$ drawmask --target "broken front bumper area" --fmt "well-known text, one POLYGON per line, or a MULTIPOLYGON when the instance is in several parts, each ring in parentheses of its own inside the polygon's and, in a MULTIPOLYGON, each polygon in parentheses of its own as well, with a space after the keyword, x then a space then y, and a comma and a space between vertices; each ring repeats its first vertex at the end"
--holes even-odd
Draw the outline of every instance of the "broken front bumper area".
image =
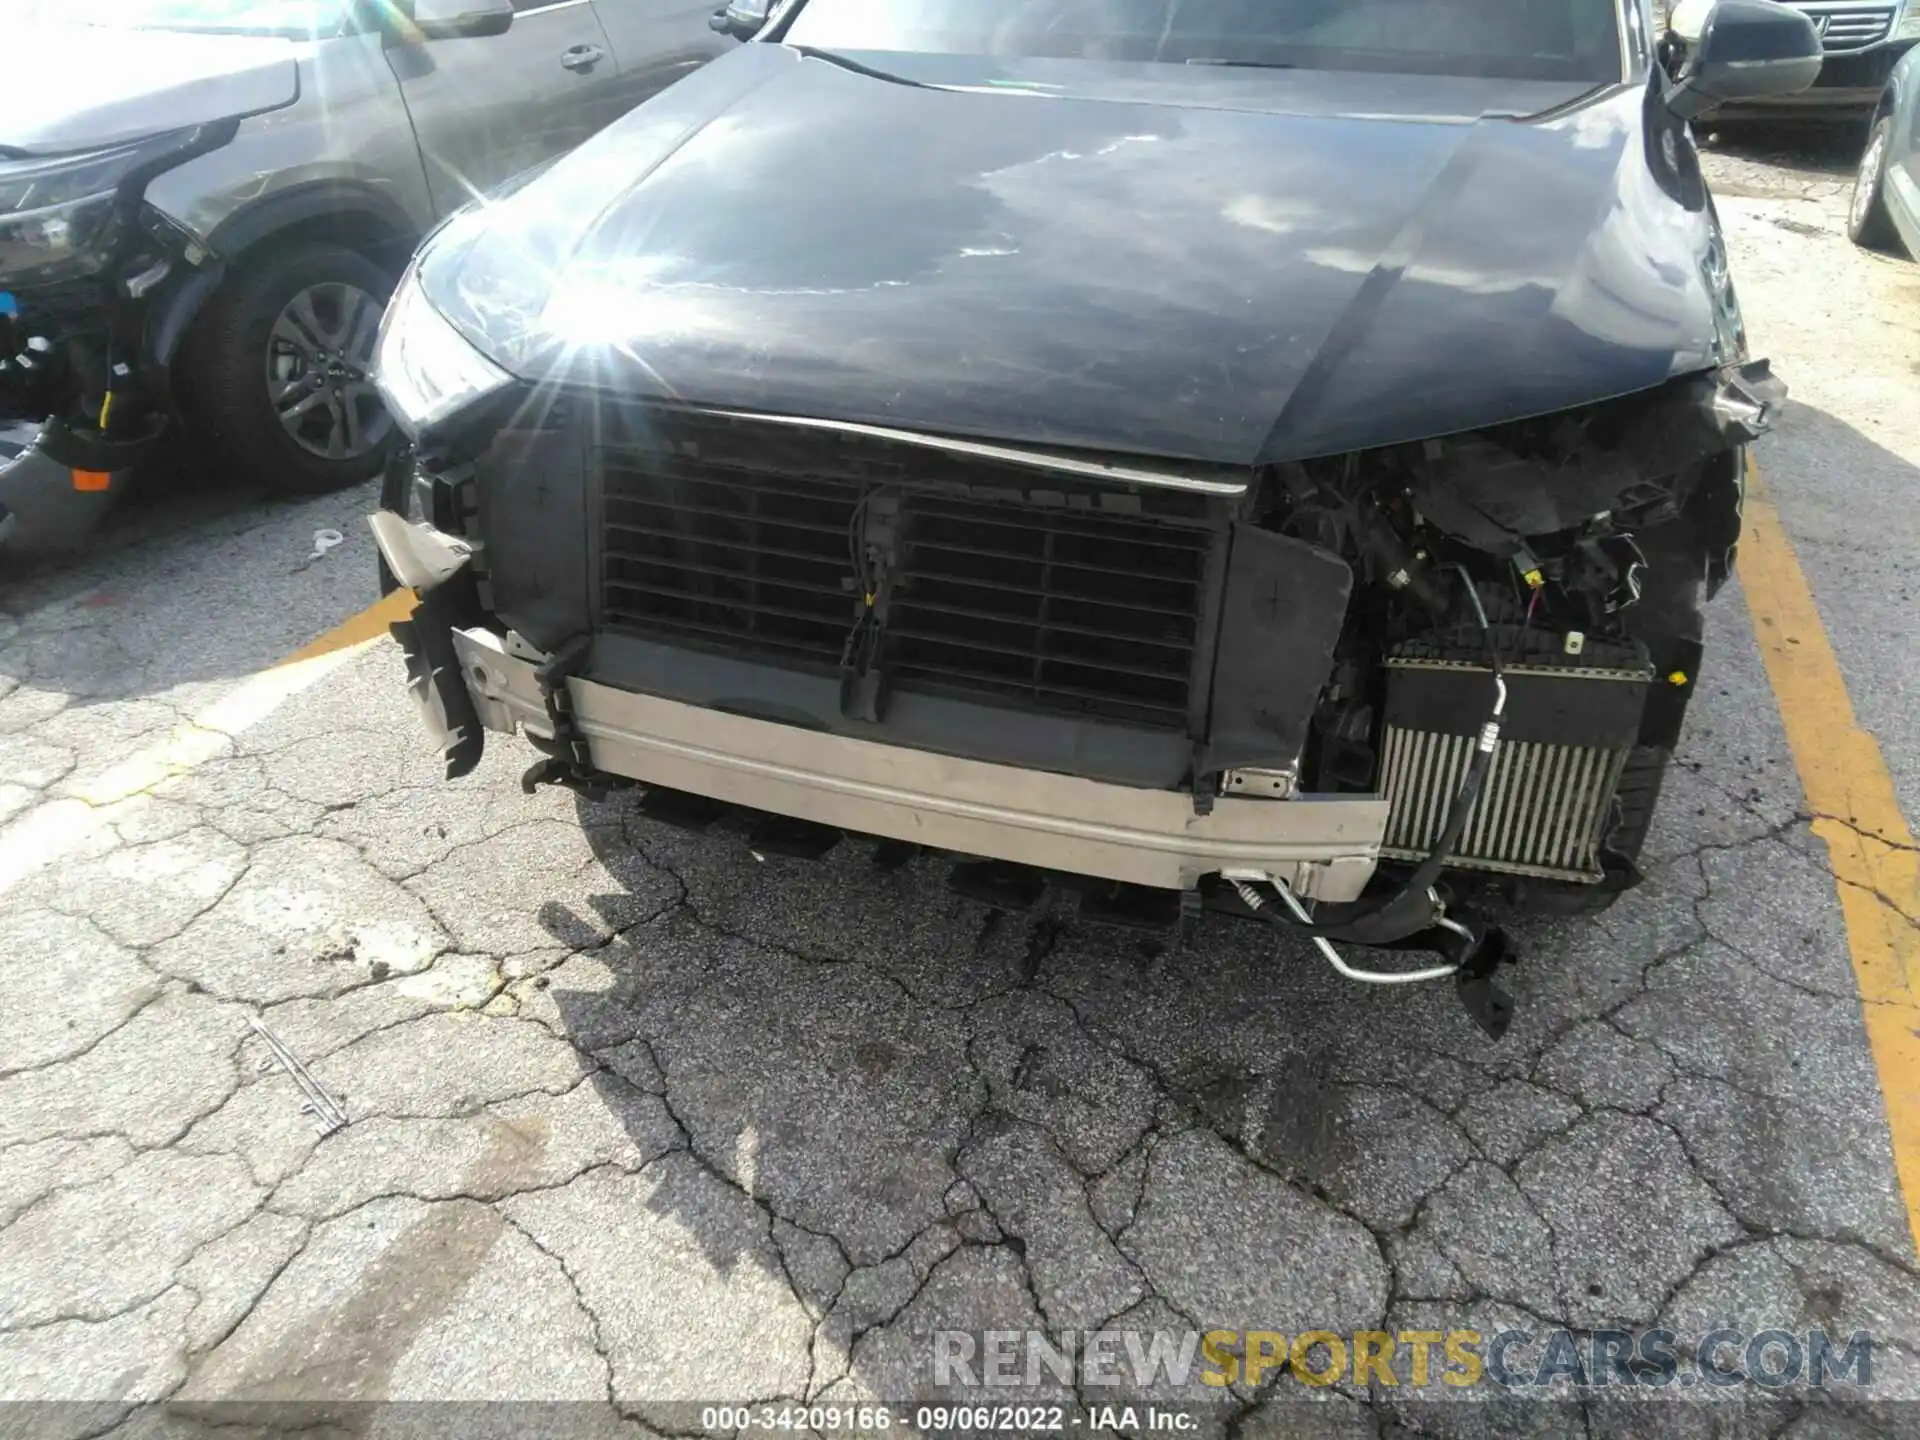
MULTIPOLYGON (((1309 797, 1284 802, 1221 799, 1207 816, 1195 815, 1191 798, 861 741, 625 692, 576 677, 566 681, 572 721, 597 771, 842 829, 941 850, 1159 889, 1186 890, 1223 871, 1274 875, 1311 900, 1352 901, 1371 877, 1386 819, 1385 801, 1363 796, 1309 797)), ((514 653, 512 642, 482 628, 453 630, 452 646, 482 725, 506 733, 522 727, 539 740, 557 739, 534 657, 514 653)))
POLYGON ((102 442, 96 437, 77 436, 56 419, 42 422, 0 420, 0 552, 11 558, 60 553, 79 547, 92 532, 117 496, 126 489, 134 469, 150 455, 159 431, 135 441, 102 442))
MULTIPOLYGON (((723 812, 748 819, 750 844, 769 852, 813 855, 848 835, 878 838, 877 863, 926 850, 955 858, 954 889, 1003 908, 1032 908, 1052 889, 1079 896, 1082 914, 1099 922, 1149 928, 1180 926, 1207 907, 1244 916, 1260 912, 1251 887, 1264 887, 1311 930, 1314 904, 1330 919, 1363 909, 1388 824, 1388 801, 1372 794, 1218 797, 1205 807, 1181 790, 1147 788, 838 734, 629 689, 595 680, 594 647, 584 635, 550 653, 499 627, 481 604, 467 542, 389 511, 371 518, 387 570, 420 598, 413 615, 392 627, 407 656, 411 687, 453 779, 478 765, 485 731, 522 732, 546 757, 526 773, 525 787, 558 782, 591 797, 624 783, 643 786, 642 812, 700 828, 723 812)), ((1448 963, 1419 973, 1353 969, 1317 940, 1344 976, 1380 985, 1452 976, 1472 1018, 1497 1039, 1512 1008, 1490 979, 1507 955, 1504 935, 1449 910, 1441 894, 1425 891, 1362 942, 1384 948, 1437 950, 1448 963)), ((1271 909, 1262 917, 1289 928, 1271 909)))
MULTIPOLYGON (((431 726, 460 746, 480 726, 507 734, 519 729, 557 757, 536 766, 532 776, 615 776, 733 806, 928 850, 997 861, 960 866, 955 886, 991 903, 1023 906, 1039 899, 1041 874, 1080 882, 1083 911, 1111 924, 1150 921, 1154 907, 1115 892, 1134 887, 1166 895, 1168 921, 1191 905, 1250 915, 1249 876, 1283 896, 1341 904, 1359 900, 1374 871, 1387 816, 1386 801, 1371 796, 1306 796, 1284 801, 1220 799, 1206 816, 1196 815, 1190 798, 849 739, 620 690, 564 674, 566 657, 540 657, 489 629, 472 627, 443 631, 452 663, 416 665, 431 726), (1085 881, 1108 882, 1089 894, 1085 881)), ((1509 953, 1502 933, 1447 914, 1436 898, 1431 921, 1388 948, 1438 950, 1446 964, 1421 972, 1354 971, 1323 941, 1319 945, 1345 976, 1377 984, 1452 977, 1471 1018, 1496 1039, 1511 1020, 1512 1001, 1491 982, 1509 953)), ((440 647, 424 612, 405 624, 412 644, 440 647)))
POLYGON ((155 451, 171 417, 136 376, 136 367, 121 363, 106 371, 107 335, 113 322, 103 309, 76 314, 55 307, 46 316, 30 304, 22 319, 10 294, 8 311, 0 315, 0 549, 10 562, 66 553, 80 548, 155 451), (48 334, 28 330, 43 321, 48 334))
POLYGON ((597 681, 584 637, 552 655, 493 627, 477 598, 467 541, 385 510, 369 522, 389 571, 421 598, 418 611, 394 630, 408 654, 413 691, 455 777, 478 763, 482 730, 525 732, 550 758, 529 777, 588 788, 610 776, 841 830, 1040 870, 1178 893, 1193 892, 1206 878, 1231 873, 1269 876, 1309 900, 1345 903, 1357 900, 1373 876, 1388 818, 1385 800, 1368 794, 1257 800, 1224 795, 1201 807, 1184 791, 1123 784, 842 734, 730 712, 722 706, 688 703, 597 681))

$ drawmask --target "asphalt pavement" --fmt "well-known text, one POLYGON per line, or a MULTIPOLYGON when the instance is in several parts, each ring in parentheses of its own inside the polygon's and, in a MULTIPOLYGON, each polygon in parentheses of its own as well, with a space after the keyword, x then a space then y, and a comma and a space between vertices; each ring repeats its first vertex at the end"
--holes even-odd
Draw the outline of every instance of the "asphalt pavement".
MULTIPOLYGON (((377 1434, 431 1413, 372 1401, 580 1402, 537 1412, 562 1428, 685 1433, 723 1428, 716 1404, 899 1402, 897 1433, 923 1401, 1048 1405, 1158 1404, 1209 1434, 1911 1435, 1920 1393, 1920 1273, 1893 1134, 1920 1081, 1864 1017, 1920 1018, 1880 993, 1864 933, 1877 915, 1910 958, 1915 897, 1848 868, 1824 809, 1818 771, 1821 704, 1792 674, 1814 637, 1777 633, 1778 574, 1749 567, 1712 608, 1709 662, 1650 848, 1647 883, 1598 922, 1524 922, 1513 1031, 1491 1044, 1443 988, 1359 989, 1262 929, 1209 920, 1190 949, 1053 917, 1009 918, 950 893, 933 862, 887 873, 851 843, 815 863, 755 855, 738 835, 691 835, 554 789, 521 793, 526 746, 494 738, 476 775, 443 784, 376 616, 367 490, 292 505, 202 489, 136 500, 87 556, 0 589, 0 1399, 45 1401, 36 1435, 271 1422, 274 1402, 314 1402, 309 1424, 377 1434), (1234 1332, 1227 1358, 1324 1332, 1288 1365, 1110 1386, 987 1385, 993 1331, 1070 1335, 1234 1332), (1513 1334, 1511 1373, 1535 1376, 1564 1328, 1590 1363, 1595 1332, 1671 1330, 1682 1371, 1672 1386, 1442 1383, 1442 1337, 1513 1334), (1699 1383, 1689 1359, 1711 1331, 1872 1336, 1870 1367, 1830 1386, 1699 1383), (329 1131, 255 1022, 295 1056, 348 1122, 329 1131), (1389 1372, 1333 1364, 1364 1331, 1393 1337, 1389 1372), (932 1368, 944 1344, 961 1344, 980 1383, 932 1368), (1433 1335, 1427 1385, 1410 1358, 1433 1335), (347 539, 312 559, 317 530, 347 539)), ((1920 264, 1858 253, 1844 238, 1847 149, 1762 136, 1708 155, 1755 346, 1793 386, 1796 406, 1758 455, 1767 500, 1806 581, 1846 692, 1906 817, 1920 815, 1916 560, 1920 553, 1920 264)), ((463 1434, 537 1414, 489 1406, 463 1412, 463 1434)))

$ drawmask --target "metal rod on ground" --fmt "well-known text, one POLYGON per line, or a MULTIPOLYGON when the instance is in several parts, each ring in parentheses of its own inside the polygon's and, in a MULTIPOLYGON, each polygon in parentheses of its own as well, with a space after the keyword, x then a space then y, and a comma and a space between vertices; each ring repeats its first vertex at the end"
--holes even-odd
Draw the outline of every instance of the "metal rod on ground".
POLYGON ((249 1023, 271 1052, 271 1059, 281 1065, 306 1097, 305 1111, 313 1115, 323 1135, 345 1126, 349 1120, 343 1108, 332 1098, 286 1045, 256 1015, 248 1014, 249 1023))

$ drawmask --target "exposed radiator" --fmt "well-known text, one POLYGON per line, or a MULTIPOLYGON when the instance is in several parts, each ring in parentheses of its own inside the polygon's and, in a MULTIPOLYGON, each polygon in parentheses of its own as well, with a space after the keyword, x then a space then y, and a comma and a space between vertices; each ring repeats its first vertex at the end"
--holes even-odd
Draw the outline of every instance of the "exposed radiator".
MULTIPOLYGON (((1595 881, 1603 877, 1599 853, 1603 825, 1629 751, 1517 742, 1503 743, 1453 859, 1461 866, 1548 878, 1595 881)), ((1389 726, 1384 741, 1390 818, 1383 852, 1393 858, 1423 860, 1438 839, 1458 793, 1475 743, 1474 737, 1411 731, 1389 726)))
MULTIPOLYGON (((1620 777, 1632 750, 1650 677, 1645 671, 1511 666, 1508 720, 1495 760, 1450 863, 1462 868, 1589 883, 1604 879, 1602 853, 1620 777)), ((1391 808, 1382 854, 1391 859, 1424 860, 1441 835, 1468 768, 1488 699, 1488 673, 1476 666, 1427 660, 1392 660, 1379 785, 1391 808)))

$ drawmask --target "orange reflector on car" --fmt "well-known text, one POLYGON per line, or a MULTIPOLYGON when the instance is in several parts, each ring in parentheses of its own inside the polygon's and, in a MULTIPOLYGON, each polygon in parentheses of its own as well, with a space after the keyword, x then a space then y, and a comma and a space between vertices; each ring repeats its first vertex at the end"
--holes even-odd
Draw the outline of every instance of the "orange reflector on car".
POLYGON ((74 470, 72 474, 72 482, 74 490, 82 492, 103 492, 110 489, 112 476, 109 472, 74 470))

